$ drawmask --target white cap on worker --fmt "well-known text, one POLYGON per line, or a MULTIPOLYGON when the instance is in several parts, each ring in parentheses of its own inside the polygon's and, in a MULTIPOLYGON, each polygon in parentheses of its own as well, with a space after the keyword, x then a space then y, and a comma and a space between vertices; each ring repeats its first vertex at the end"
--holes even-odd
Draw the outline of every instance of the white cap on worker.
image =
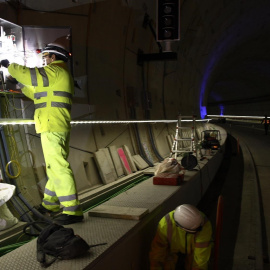
POLYGON ((65 58, 66 58, 66 61, 69 57, 69 53, 62 45, 55 43, 51 43, 49 44, 42 50, 42 54, 45 55, 49 53, 56 54, 56 55, 60 55, 65 58))
POLYGON ((174 219, 176 223, 177 226, 188 232, 195 233, 203 224, 204 219, 201 213, 195 206, 188 204, 182 204, 175 209, 174 215, 174 219))

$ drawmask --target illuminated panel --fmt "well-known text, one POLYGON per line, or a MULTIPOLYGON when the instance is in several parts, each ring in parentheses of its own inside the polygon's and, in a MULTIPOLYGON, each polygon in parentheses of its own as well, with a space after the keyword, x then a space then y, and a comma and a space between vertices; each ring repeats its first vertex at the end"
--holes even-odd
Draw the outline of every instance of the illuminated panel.
MULTIPOLYGON (((14 62, 20 64, 24 64, 24 56, 22 36, 22 27, 7 21, 0 18, 0 60, 7 59, 10 61, 8 62, 14 62)), ((0 86, 0 90, 5 90, 7 89, 6 78, 9 74, 7 68, 1 67, 0 70, 1 77, 0 86)))

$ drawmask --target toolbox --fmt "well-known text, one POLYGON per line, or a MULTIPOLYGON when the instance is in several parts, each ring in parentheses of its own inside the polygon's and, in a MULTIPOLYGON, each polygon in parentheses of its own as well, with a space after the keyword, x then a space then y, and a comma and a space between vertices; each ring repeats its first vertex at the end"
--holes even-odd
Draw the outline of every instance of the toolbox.
POLYGON ((183 182, 184 178, 184 174, 179 174, 165 173, 161 173, 153 177, 153 184, 156 185, 170 185, 175 186, 179 185, 183 182))

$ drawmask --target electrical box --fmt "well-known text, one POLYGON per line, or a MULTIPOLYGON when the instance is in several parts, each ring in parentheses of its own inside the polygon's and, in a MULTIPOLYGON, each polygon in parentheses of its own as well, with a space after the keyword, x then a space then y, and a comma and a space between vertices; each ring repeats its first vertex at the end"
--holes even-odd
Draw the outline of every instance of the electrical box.
MULTIPOLYGON (((46 45, 50 43, 55 43, 62 44, 71 53, 71 27, 56 27, 28 26, 20 26, 0 18, 0 60, 8 59, 10 63, 16 63, 30 67, 41 67, 44 65, 41 52, 46 45)), ((0 92, 14 90, 15 84, 13 84, 7 69, 1 66, 0 71, 0 92)), ((69 66, 72 74, 72 64, 70 61, 69 66)))
MULTIPOLYGON (((22 27, 2 19, 0 19, 0 60, 7 59, 11 62, 15 62, 19 64, 24 64, 24 54, 22 34, 22 27)), ((9 74, 7 69, 2 67, 0 70, 0 91, 8 90, 7 89, 7 84, 6 86, 7 79, 9 74)))

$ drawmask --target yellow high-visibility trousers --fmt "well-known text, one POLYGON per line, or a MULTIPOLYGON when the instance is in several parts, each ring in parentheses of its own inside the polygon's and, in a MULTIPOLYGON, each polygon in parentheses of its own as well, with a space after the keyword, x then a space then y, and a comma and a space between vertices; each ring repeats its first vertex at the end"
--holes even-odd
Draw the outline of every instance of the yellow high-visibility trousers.
POLYGON ((73 173, 69 163, 67 160, 69 152, 69 144, 70 132, 42 132, 41 135, 41 142, 45 161, 46 165, 46 169, 48 180, 45 187, 44 196, 43 200, 42 205, 49 210, 56 212, 60 210, 60 203, 63 207, 63 213, 70 215, 82 215, 83 213, 78 198, 76 186, 73 173))

